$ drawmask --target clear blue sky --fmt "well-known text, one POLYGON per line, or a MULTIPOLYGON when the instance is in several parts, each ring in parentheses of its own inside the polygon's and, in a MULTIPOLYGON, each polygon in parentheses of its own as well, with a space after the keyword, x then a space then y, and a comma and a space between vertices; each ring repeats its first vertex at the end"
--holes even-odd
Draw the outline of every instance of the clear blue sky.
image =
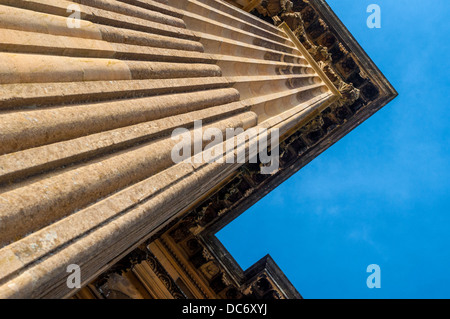
POLYGON ((245 270, 266 254, 270 254, 302 295, 306 298, 450 298, 450 126, 449 121, 450 59, 450 0, 328 0, 329 4, 399 93, 399 97, 364 123, 239 217, 216 235, 245 270), (382 29, 369 29, 366 24, 368 4, 379 4, 382 11, 382 29), (368 289, 366 267, 371 264, 378 264, 381 268, 381 289, 368 289))

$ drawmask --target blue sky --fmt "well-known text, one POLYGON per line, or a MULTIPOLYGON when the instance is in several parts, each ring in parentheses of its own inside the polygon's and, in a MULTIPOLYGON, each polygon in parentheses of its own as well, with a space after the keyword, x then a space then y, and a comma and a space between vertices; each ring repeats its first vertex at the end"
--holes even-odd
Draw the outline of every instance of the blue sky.
POLYGON ((431 0, 426 2, 417 0, 327 0, 332 8, 399 93, 399 97, 349 134, 217 234, 219 238, 244 270, 269 252, 304 298, 450 298, 450 134, 448 93, 450 89, 449 64, 450 0, 431 0), (382 29, 369 29, 366 24, 368 4, 379 4, 382 11, 382 29), (369 289, 366 284, 367 268, 371 263, 381 266, 381 289, 369 289))

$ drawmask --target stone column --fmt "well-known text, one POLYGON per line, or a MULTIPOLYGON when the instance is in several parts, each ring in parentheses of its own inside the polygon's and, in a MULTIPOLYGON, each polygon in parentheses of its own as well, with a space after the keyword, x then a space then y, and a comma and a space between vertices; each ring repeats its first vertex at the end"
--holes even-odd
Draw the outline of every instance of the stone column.
MULTIPOLYGON (((182 215, 235 173, 241 163, 174 163, 170 154, 176 142, 170 137, 175 128, 186 127, 195 138, 194 122, 202 120, 205 129, 215 127, 225 134, 227 128, 265 128, 270 133, 277 128, 283 137, 339 97, 339 93, 306 53, 286 32, 224 2, 212 0, 167 1, 135 0, 110 1, 0 0, 0 137, 0 298, 46 298, 67 297, 75 292, 66 286, 68 264, 81 266, 83 283, 87 283, 173 219, 182 215), (81 20, 78 28, 68 27, 68 8, 79 8, 81 20)), ((247 150, 258 140, 254 138, 239 147, 247 150)))

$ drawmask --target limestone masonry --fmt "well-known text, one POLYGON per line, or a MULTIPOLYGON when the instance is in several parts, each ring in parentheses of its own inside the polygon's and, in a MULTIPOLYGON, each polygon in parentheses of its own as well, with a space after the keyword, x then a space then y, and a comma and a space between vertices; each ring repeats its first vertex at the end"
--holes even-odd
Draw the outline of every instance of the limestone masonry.
MULTIPOLYGON (((0 0, 0 298, 290 298, 302 298, 269 255, 247 271, 241 269, 213 234, 394 98, 397 93, 323 0, 296 1, 276 0, 261 1, 239 0, 0 0), (222 131, 226 143, 226 128, 257 128, 280 132, 280 168, 271 175, 261 175, 259 163, 173 163, 171 152, 176 143, 170 136, 179 127, 193 130, 195 120, 222 131), (70 289, 67 284, 67 265, 78 265, 82 272, 82 289, 70 289), (79 14, 80 20, 72 21, 74 12, 79 14)), ((242 148, 248 150, 258 139, 249 139, 245 144, 236 146, 235 154, 242 148)))

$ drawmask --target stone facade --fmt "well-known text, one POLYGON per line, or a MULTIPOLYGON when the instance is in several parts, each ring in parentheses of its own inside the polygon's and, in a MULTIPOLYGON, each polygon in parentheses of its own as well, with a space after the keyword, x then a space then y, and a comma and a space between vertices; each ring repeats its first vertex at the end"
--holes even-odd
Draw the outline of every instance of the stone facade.
MULTIPOLYGON (((214 238, 214 233, 395 97, 395 91, 323 1, 239 1, 231 3, 215 0, 128 0, 112 1, 0 0, 0 132, 2 139, 0 150, 0 298, 55 298, 72 296, 76 292, 66 287, 67 265, 74 264, 81 266, 84 287, 76 297, 209 298, 296 298, 300 296, 269 256, 244 273, 214 238), (170 158, 175 142, 170 138, 174 128, 185 127, 193 132, 194 120, 224 132, 228 128, 261 128, 280 131, 281 167, 273 175, 261 175, 259 164, 202 164, 174 163, 170 158), (80 28, 68 28, 68 7, 75 4, 80 8, 80 28)), ((242 148, 247 150, 258 140, 250 139, 242 148)))

